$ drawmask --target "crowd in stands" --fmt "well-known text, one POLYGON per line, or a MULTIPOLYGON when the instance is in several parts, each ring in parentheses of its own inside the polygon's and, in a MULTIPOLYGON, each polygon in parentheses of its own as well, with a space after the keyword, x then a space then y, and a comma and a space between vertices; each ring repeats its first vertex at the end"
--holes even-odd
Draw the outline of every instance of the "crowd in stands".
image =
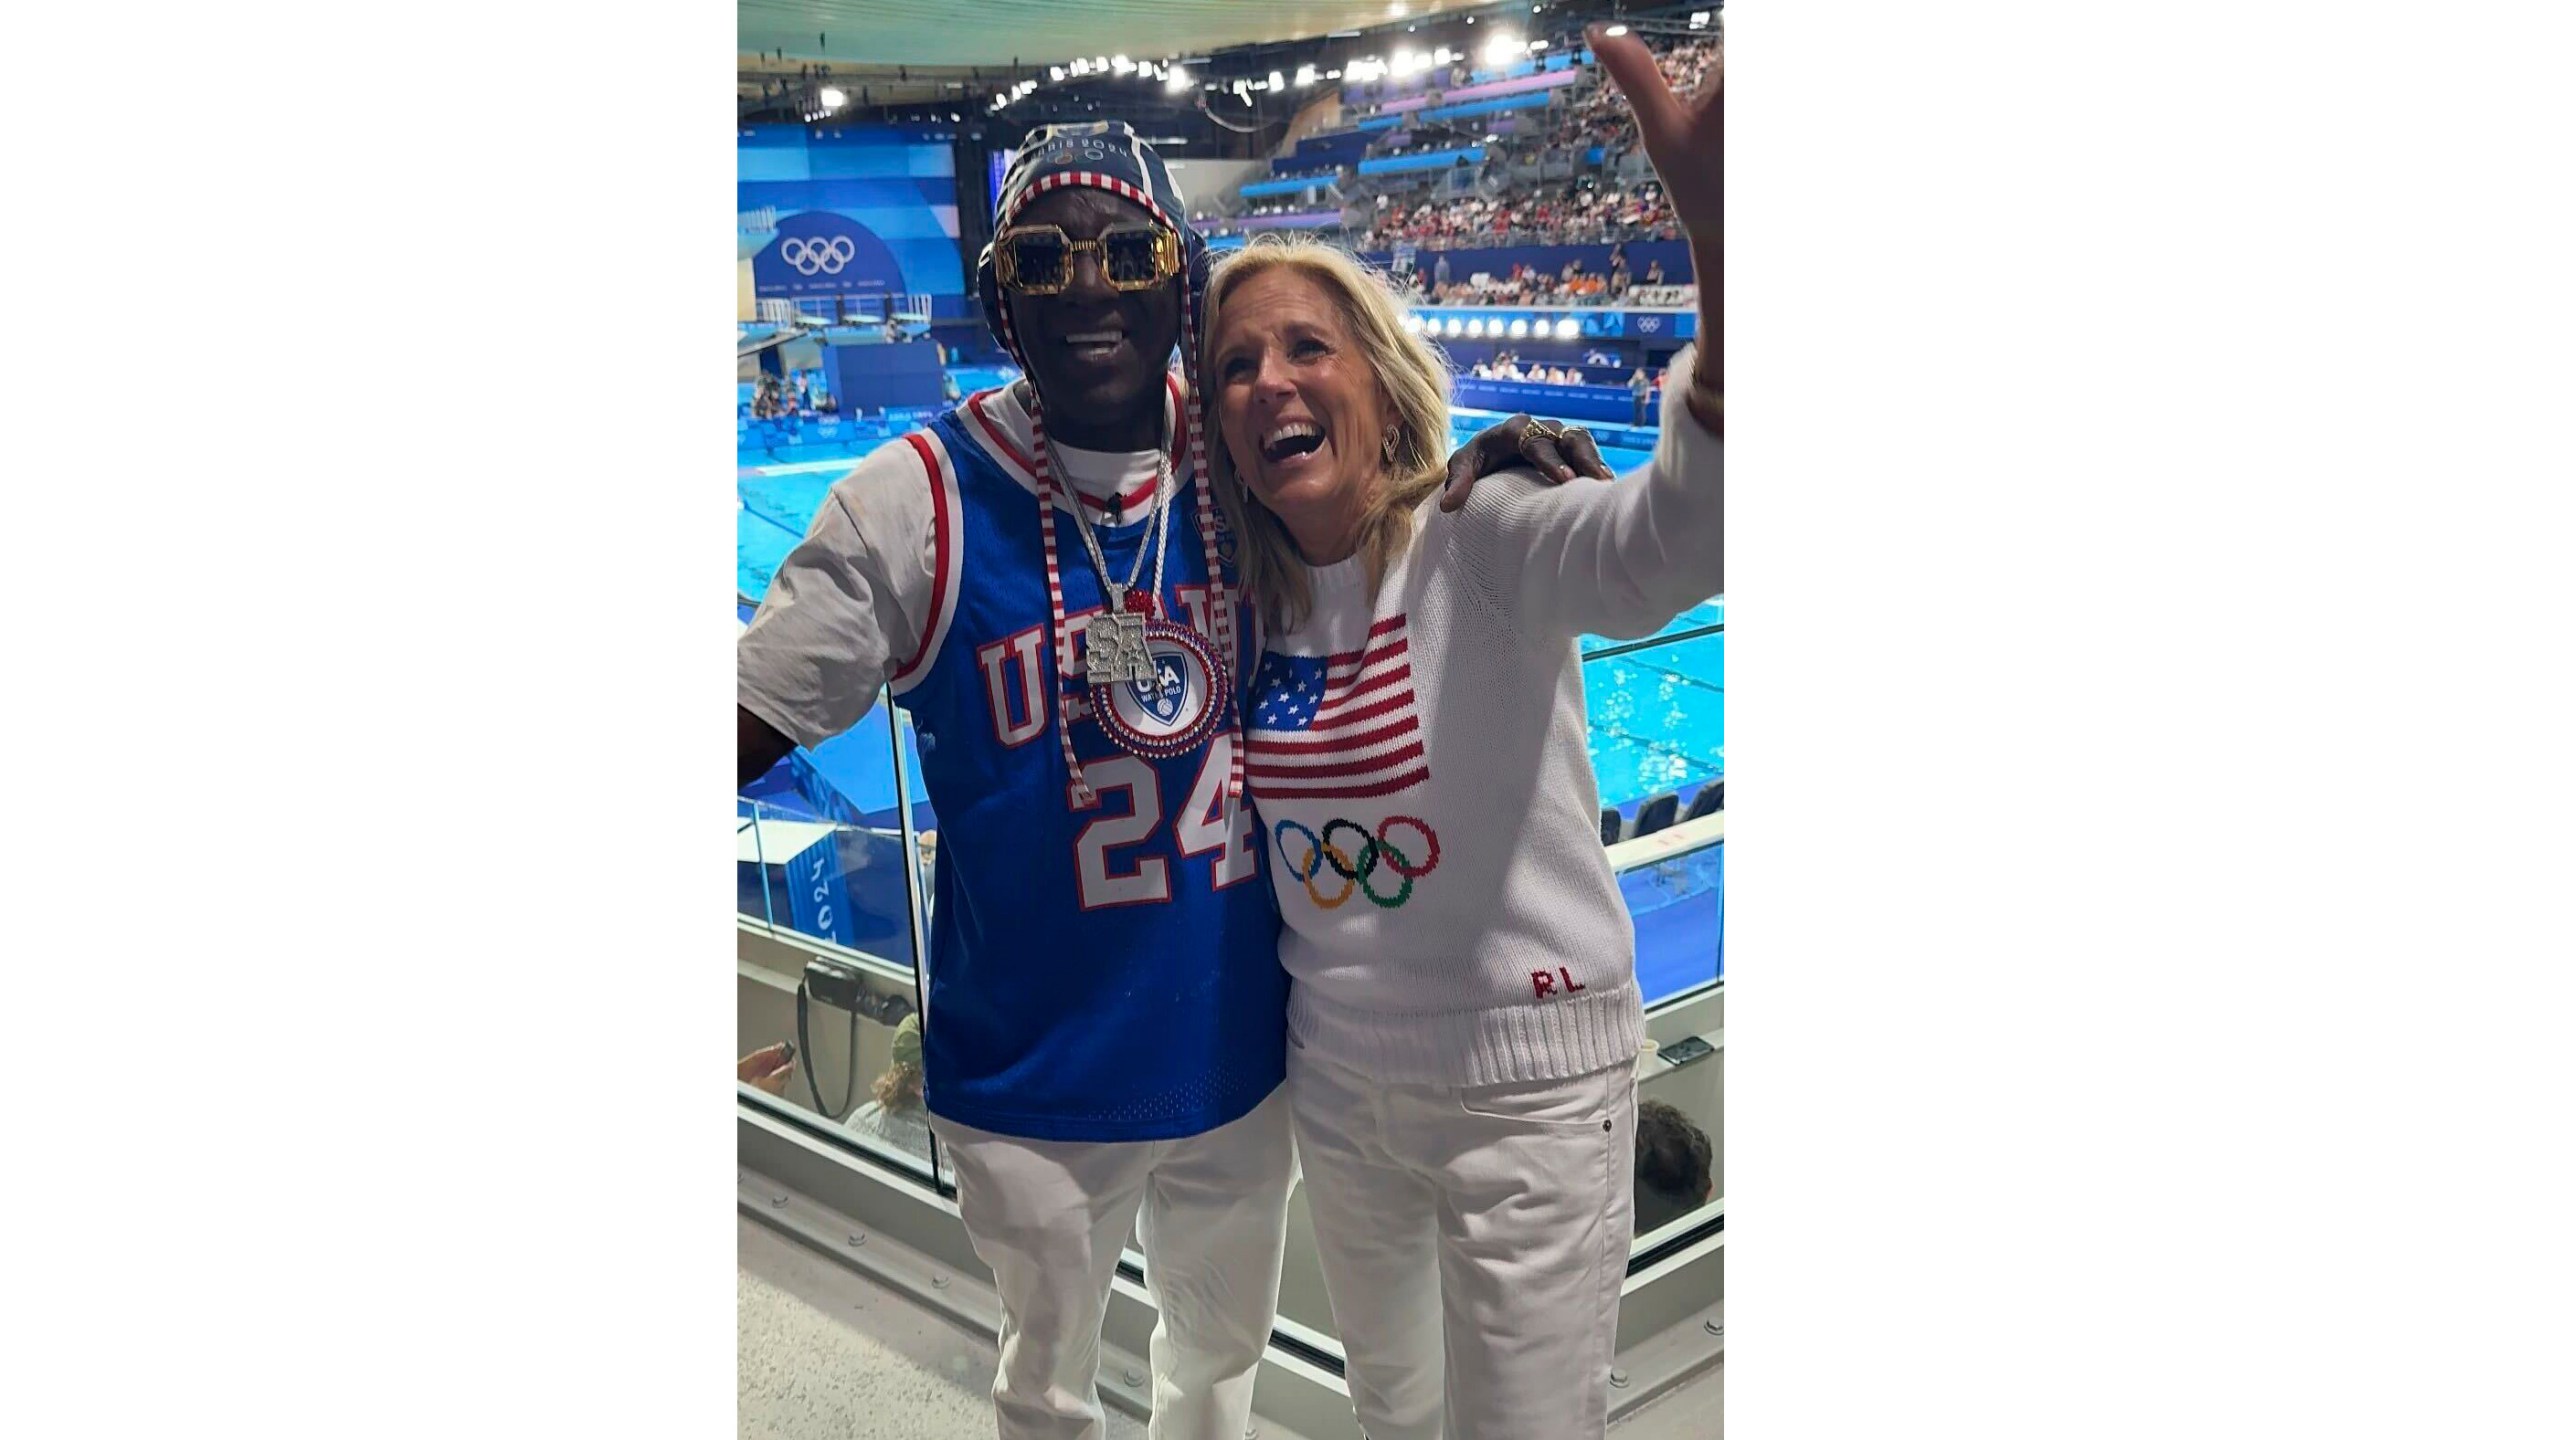
POLYGON ((1294 214, 1322 210, 1330 207, 1310 202, 1303 197, 1292 197, 1286 200, 1258 202, 1246 206, 1236 218, 1241 219, 1261 216, 1294 214))
POLYGON ((1467 196, 1445 201, 1424 200, 1413 204, 1384 200, 1368 224, 1356 232, 1354 248, 1373 252, 1405 243, 1424 247, 1523 244, 1563 244, 1684 239, 1657 180, 1630 187, 1586 176, 1566 186, 1503 197, 1467 196))
POLYGON ((1542 362, 1534 362, 1524 370, 1521 366, 1516 352, 1505 351, 1497 354, 1492 361, 1477 361, 1468 373, 1474 378, 1505 380, 1564 385, 1581 385, 1589 383, 1582 368, 1560 364, 1552 367, 1542 362))
POLYGON ((1662 286, 1666 283, 1659 260, 1650 263, 1641 278, 1633 273, 1622 244, 1611 247, 1608 275, 1585 269, 1579 258, 1567 262, 1559 272, 1544 272, 1523 263, 1512 264, 1506 277, 1483 271, 1468 277, 1453 276, 1445 256, 1438 258, 1427 275, 1417 275, 1411 293, 1415 300, 1438 304, 1492 304, 1563 306, 1625 304, 1632 285, 1662 286))
MULTIPOLYGON (((1550 150, 1577 156, 1595 145, 1604 151, 1604 160, 1610 164, 1639 145, 1636 129, 1623 95, 1606 73, 1595 68, 1599 83, 1587 91, 1549 127, 1550 150)), ((1684 40, 1656 53, 1656 61, 1674 94, 1691 94, 1714 62, 1715 49, 1702 40, 1684 40)))

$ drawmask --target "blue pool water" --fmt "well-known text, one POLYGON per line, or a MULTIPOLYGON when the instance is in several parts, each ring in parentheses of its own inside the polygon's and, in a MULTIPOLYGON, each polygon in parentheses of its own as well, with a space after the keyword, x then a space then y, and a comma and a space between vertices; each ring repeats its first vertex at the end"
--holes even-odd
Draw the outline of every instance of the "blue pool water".
MULTIPOLYGON (((1724 773, 1723 602, 1717 599, 1683 614, 1661 634, 1687 637, 1586 662, 1584 677, 1591 753, 1600 800, 1627 809, 1664 790, 1687 794, 1724 773)), ((804 533, 830 486, 857 460, 931 415, 893 411, 885 417, 802 422, 795 433, 742 421, 738 497, 736 585, 739 596, 750 603, 762 598, 776 568, 804 533)), ((1613 468, 1624 474, 1649 458, 1650 450, 1603 444, 1602 453, 1613 468)), ((1465 411, 1452 426, 1460 440, 1503 417, 1465 411)), ((983 373, 955 369, 966 389, 984 388, 1003 379, 992 368, 983 373)), ((1583 651, 1616 650, 1624 643, 1585 636, 1583 651)), ((1636 437, 1613 427, 1602 438, 1636 437)))

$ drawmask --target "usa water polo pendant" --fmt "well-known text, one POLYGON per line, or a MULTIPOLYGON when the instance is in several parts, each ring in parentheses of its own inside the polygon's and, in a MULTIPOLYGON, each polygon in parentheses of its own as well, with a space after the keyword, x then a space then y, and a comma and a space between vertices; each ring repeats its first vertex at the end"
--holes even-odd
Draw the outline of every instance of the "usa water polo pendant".
POLYGON ((1087 683, 1100 727, 1127 752, 1153 759, 1173 758, 1200 748, 1216 730, 1228 707, 1232 680, 1209 644, 1191 629, 1151 618, 1145 626, 1144 649, 1151 672, 1146 678, 1106 684, 1087 683))

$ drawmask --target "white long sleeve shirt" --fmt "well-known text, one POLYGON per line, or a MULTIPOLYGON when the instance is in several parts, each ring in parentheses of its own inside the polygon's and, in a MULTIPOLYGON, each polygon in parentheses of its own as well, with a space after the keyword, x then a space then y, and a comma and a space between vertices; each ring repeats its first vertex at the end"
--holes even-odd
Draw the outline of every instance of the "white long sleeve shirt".
POLYGON ((1643 637, 1722 589, 1722 449, 1683 404, 1693 355, 1685 350, 1670 369, 1660 441, 1650 464, 1617 481, 1548 485, 1524 468, 1484 477, 1456 515, 1425 504, 1405 553, 1392 563, 1372 603, 1358 557, 1313 571, 1313 613, 1267 648, 1255 678, 1248 739, 1248 792, 1265 825, 1267 853, 1286 926, 1280 954, 1293 979, 1290 1028, 1309 1050, 1382 1082, 1472 1085, 1564 1078, 1632 1060, 1643 1032, 1630 918, 1599 839, 1577 636, 1643 637))

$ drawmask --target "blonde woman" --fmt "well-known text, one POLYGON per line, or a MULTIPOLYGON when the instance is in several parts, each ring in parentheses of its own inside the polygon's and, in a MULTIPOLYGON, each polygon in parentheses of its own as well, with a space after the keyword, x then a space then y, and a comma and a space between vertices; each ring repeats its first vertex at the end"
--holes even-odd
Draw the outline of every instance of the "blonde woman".
POLYGON ((1237 520, 1240 576, 1271 627, 1249 696, 1247 772, 1286 926, 1280 953, 1291 976, 1287 1087, 1314 1228, 1360 1421, 1373 1440, 1599 1440, 1632 1219, 1635 1118, 1632 1065, 1643 1030, 1630 920, 1597 837, 1576 635, 1643 636, 1721 589, 1721 114, 1716 77, 1687 99, 1672 95, 1640 41, 1593 35, 1592 44, 1627 94, 1699 262, 1700 342, 1673 364, 1653 463, 1618 484, 1547 486, 1524 468, 1482 477, 1462 512, 1425 503, 1444 485, 1446 362, 1405 328, 1388 286, 1347 256, 1314 244, 1256 242, 1221 264, 1209 287, 1206 439, 1219 505, 1237 520))

